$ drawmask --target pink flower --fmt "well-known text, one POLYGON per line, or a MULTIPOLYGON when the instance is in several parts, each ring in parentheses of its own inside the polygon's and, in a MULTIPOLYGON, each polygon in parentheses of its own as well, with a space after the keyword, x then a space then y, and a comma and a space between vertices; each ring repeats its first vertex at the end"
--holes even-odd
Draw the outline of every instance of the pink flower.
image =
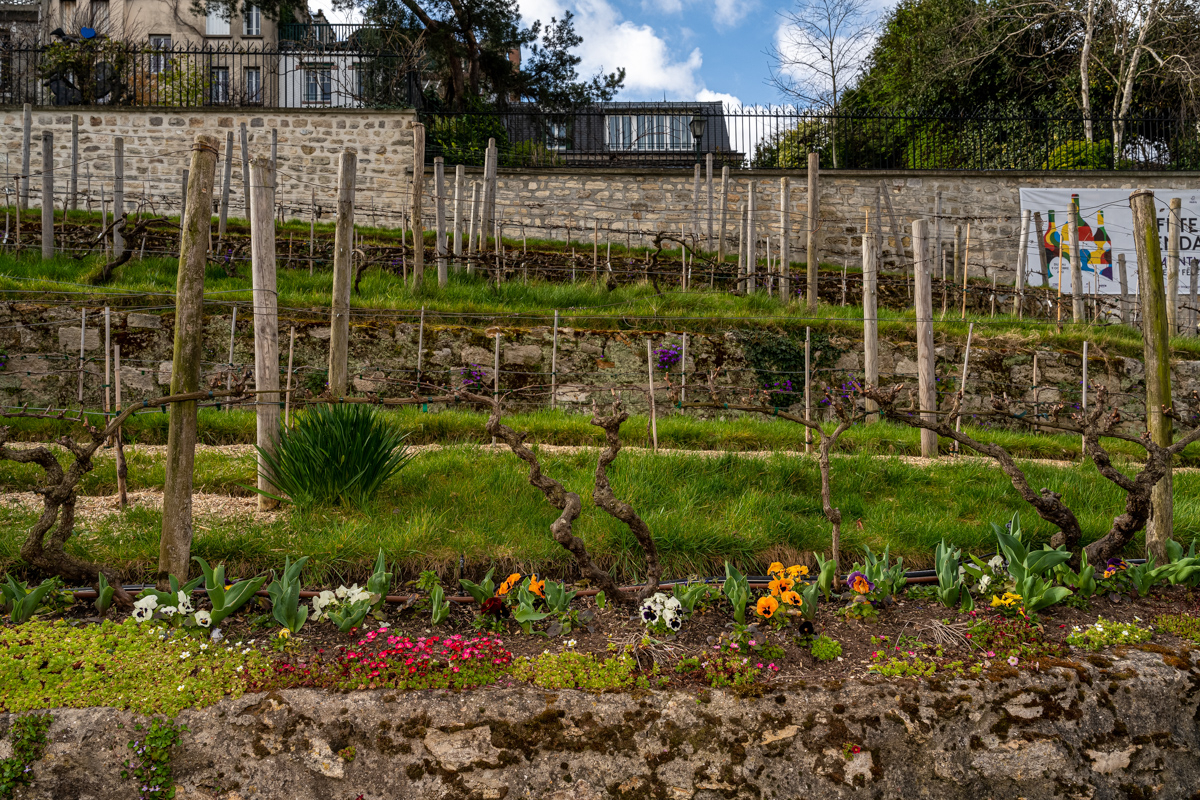
POLYGON ((993 658, 996 656, 995 655, 994 651, 987 651, 984 655, 988 658, 993 658))
POLYGON ((1009 666, 1017 666, 1018 662, 1018 658, 1015 656, 1013 656, 1008 659, 1009 666))

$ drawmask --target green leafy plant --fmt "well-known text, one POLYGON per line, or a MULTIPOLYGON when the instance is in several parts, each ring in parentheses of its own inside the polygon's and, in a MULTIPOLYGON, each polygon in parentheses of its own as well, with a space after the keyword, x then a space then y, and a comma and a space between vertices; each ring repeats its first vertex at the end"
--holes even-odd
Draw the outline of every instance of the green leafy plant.
POLYGON ((210 567, 204 559, 194 555, 193 559, 200 565, 205 583, 206 591, 213 608, 210 613, 212 625, 218 625, 226 618, 238 610, 250 600, 266 580, 266 576, 260 576, 247 580, 240 581, 230 586, 225 586, 225 565, 218 565, 215 569, 210 567))
POLYGON ((524 633, 528 635, 532 633, 532 624, 547 618, 551 614, 539 610, 536 606, 539 598, 529 588, 532 578, 527 576, 516 591, 516 602, 512 610, 512 616, 524 633))
POLYGON ((722 591, 733 607, 733 617, 738 624, 745 625, 746 621, 746 606, 748 602, 750 592, 747 578, 728 562, 725 563, 726 578, 722 586, 722 591))
POLYGON ((819 598, 821 590, 820 585, 820 579, 804 583, 799 593, 802 599, 801 612, 803 618, 811 622, 816 619, 819 598))
POLYGON ((359 404, 316 405, 297 415, 294 426, 281 429, 274 453, 257 448, 265 468, 262 475, 284 496, 279 496, 250 487, 245 487, 279 500, 287 499, 303 510, 317 506, 338 504, 365 510, 384 483, 406 465, 412 456, 402 444, 407 435, 394 429, 370 406, 359 404))
POLYGON ((1158 629, 1174 635, 1182 639, 1186 639, 1195 642, 1200 642, 1200 619, 1186 613, 1161 615, 1156 618, 1155 625, 1158 629))
POLYGON ((1194 588, 1200 583, 1200 559, 1195 555, 1196 542, 1193 538, 1186 555, 1181 544, 1173 540, 1168 540, 1166 544, 1169 561, 1169 569, 1165 574, 1168 581, 1173 585, 1183 585, 1194 588))
POLYGON ((890 559, 890 546, 885 547, 883 553, 877 556, 872 552, 869 546, 864 545, 864 564, 855 564, 853 570, 862 572, 876 588, 874 593, 881 600, 886 599, 902 591, 907 581, 904 570, 902 557, 898 557, 893 565, 890 559))
POLYGON ((179 601, 179 593, 183 592, 185 596, 190 598, 194 591, 204 579, 204 574, 201 575, 181 585, 177 577, 173 575, 168 576, 169 591, 163 591, 152 587, 148 587, 138 594, 138 598, 151 596, 155 597, 159 606, 176 606, 179 601))
POLYGON ((1021 597, 1026 613, 1031 614, 1062 601, 1072 594, 1071 590, 1061 586, 1054 586, 1044 577, 1057 567, 1070 559, 1071 554, 1064 549, 1027 550, 1020 538, 1021 528, 1018 514, 1014 514, 1011 523, 1011 533, 993 522, 993 528, 1001 550, 1006 559, 1008 572, 1012 576, 1015 586, 1013 592, 1021 597))
POLYGON ((372 573, 367 582, 367 590, 374 596, 378 596, 378 600, 372 605, 372 610, 377 617, 381 617, 383 607, 386 601, 386 597, 391 588, 393 573, 386 571, 386 563, 382 549, 380 548, 372 573))
POLYGON ((436 626, 440 624, 448 618, 450 614, 450 603, 446 600, 444 591, 440 584, 435 584, 429 591, 430 598, 431 618, 431 624, 436 626))
POLYGON ((29 786, 32 782, 32 764, 42 758, 48 741, 47 733, 52 721, 51 714, 27 714, 15 718, 10 727, 10 737, 13 756, 0 761, 0 798, 11 798, 19 786, 29 786))
POLYGON ((101 618, 105 617, 111 605, 115 587, 110 586, 104 572, 99 572, 97 582, 98 588, 97 597, 93 602, 98 614, 101 618))
POLYGON ((568 591, 564 583, 546 580, 544 587, 546 608, 553 614, 561 614, 568 611, 570 603, 578 593, 574 590, 568 591))
POLYGON ((433 570, 423 570, 415 583, 416 588, 421 591, 428 593, 434 586, 441 586, 440 578, 437 572, 433 570))
POLYGON ((814 553, 818 566, 818 572, 817 583, 824 598, 828 602, 830 599, 833 585, 837 572, 838 565, 836 559, 830 559, 826 560, 820 553, 814 553))
POLYGON ((1066 640, 1068 644, 1085 650, 1096 651, 1108 646, 1146 642, 1152 637, 1152 631, 1133 622, 1124 623, 1099 617, 1095 623, 1084 627, 1075 627, 1066 640))
POLYGON ((689 614, 694 612, 698 603, 710 596, 711 590, 708 584, 698 582, 686 584, 675 584, 672 590, 672 596, 678 600, 682 608, 689 614))
POLYGON ((810 651, 815 658, 820 661, 831 661, 836 659, 842 655, 842 646, 838 641, 823 634, 818 636, 813 640, 810 651))
POLYGON ((1171 564, 1156 566, 1152 555, 1143 564, 1129 564, 1125 572, 1126 577, 1141 598, 1148 597, 1153 587, 1167 578, 1174 568, 1171 564))
POLYGON ((1088 600, 1095 595, 1098 587, 1095 578, 1096 571, 1094 565, 1089 564, 1086 549, 1081 554, 1080 568, 1078 572, 1073 571, 1065 562, 1056 568, 1059 581, 1071 588, 1076 596, 1084 600, 1088 600))
POLYGON ((935 571, 938 581, 937 598, 945 607, 954 608, 961 604, 963 611, 968 612, 974 608, 974 601, 963 580, 960 570, 961 550, 949 547, 943 538, 935 550, 935 571))
POLYGON ((607 599, 605 594, 602 590, 597 593, 595 599, 597 604, 597 608, 601 611, 603 611, 607 604, 607 599))
POLYGON ((175 787, 172 778, 171 751, 178 743, 182 732, 187 730, 186 726, 178 725, 172 720, 154 719, 144 728, 139 722, 134 729, 145 734, 129 742, 128 747, 132 752, 128 761, 124 762, 120 777, 133 780, 140 788, 139 797, 145 800, 168 800, 175 796, 175 787))
POLYGON ((10 621, 15 624, 22 624, 29 621, 39 610, 47 596, 60 589, 62 582, 56 577, 48 578, 35 588, 31 590, 26 582, 18 582, 9 574, 5 585, 0 586, 0 593, 3 597, 4 604, 9 610, 10 621))
POLYGON ((465 591, 474 598, 477 603, 481 604, 486 600, 495 595, 495 584, 493 580, 494 568, 487 572, 485 576, 481 582, 477 584, 465 579, 459 579, 459 582, 465 591))
POLYGON ((298 634, 303 627, 308 617, 308 606, 300 603, 300 573, 309 557, 305 556, 292 563, 289 557, 285 557, 285 565, 281 577, 277 578, 272 570, 272 580, 266 589, 272 605, 272 614, 275 620, 291 634, 298 634))

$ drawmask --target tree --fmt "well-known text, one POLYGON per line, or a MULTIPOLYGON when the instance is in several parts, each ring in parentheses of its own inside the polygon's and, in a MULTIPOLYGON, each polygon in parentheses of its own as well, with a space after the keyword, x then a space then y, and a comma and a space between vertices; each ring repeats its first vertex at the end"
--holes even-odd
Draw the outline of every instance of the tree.
MULTIPOLYGON (((867 0, 798 0, 794 9, 780 12, 784 22, 780 29, 779 39, 770 52, 773 63, 772 83, 784 94, 806 108, 826 110, 836 115, 839 111, 842 95, 854 76, 858 73, 870 48, 876 28, 875 18, 870 14, 867 0)), ((833 165, 837 167, 836 136, 833 140, 833 165)))
POLYGON ((359 9, 370 24, 401 31, 424 42, 423 82, 438 103, 451 110, 465 110, 480 104, 493 104, 501 107, 524 99, 555 109, 611 100, 624 83, 624 69, 581 79, 577 71, 582 59, 573 52, 583 41, 574 29, 572 12, 566 12, 561 19, 552 18, 547 25, 537 20, 528 26, 523 25, 516 0, 337 0, 337 6, 359 9), (523 49, 530 53, 526 60, 519 57, 523 49))

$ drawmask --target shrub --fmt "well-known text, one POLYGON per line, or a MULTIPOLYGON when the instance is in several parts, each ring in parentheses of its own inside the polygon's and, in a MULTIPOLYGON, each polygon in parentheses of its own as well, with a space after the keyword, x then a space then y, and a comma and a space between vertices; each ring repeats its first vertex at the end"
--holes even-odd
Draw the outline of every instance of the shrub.
POLYGON ((407 435, 392 429, 374 409, 364 405, 317 405, 298 415, 295 427, 282 429, 274 455, 258 448, 266 467, 264 474, 271 484, 301 509, 322 505, 340 504, 365 509, 385 482, 402 468, 412 456, 402 444, 407 435))
POLYGON ((1067 140, 1050 152, 1044 168, 1052 170, 1106 170, 1113 166, 1113 150, 1112 143, 1107 141, 1089 142, 1085 140, 1067 140))

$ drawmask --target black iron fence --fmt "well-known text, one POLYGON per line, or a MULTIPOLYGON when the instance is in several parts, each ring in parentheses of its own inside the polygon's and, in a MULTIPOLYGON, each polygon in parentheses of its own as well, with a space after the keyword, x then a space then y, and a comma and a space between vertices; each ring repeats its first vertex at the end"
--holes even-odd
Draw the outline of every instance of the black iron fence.
MULTIPOLYGON (((718 164, 735 168, 788 169, 805 167, 809 152, 818 152, 824 169, 999 170, 1200 170, 1200 122, 1180 117, 1093 118, 1090 138, 1080 117, 854 113, 818 114, 777 107, 728 108, 719 103, 665 103, 613 103, 558 113, 519 103, 500 111, 439 113, 423 110, 429 159, 442 155, 451 164, 481 165, 488 139, 497 140, 502 165, 528 167, 687 168, 711 153, 718 164)), ((57 42, 46 47, 0 46, 0 104, 131 106, 153 108, 223 107, 296 108, 427 108, 411 42, 391 32, 362 26, 288 24, 281 26, 278 46, 272 49, 239 46, 163 47, 98 38, 82 42, 57 42)))
POLYGON ((45 47, 0 47, 0 103, 57 106, 87 105, 174 108, 206 107, 319 108, 381 108, 412 107, 411 99, 420 92, 407 54, 378 47, 359 46, 344 40, 282 42, 279 48, 231 47, 158 47, 95 39, 82 44, 61 42, 45 47))
POLYGON ((422 113, 427 130, 427 157, 443 156, 448 163, 482 164, 488 138, 497 140, 501 165, 531 167, 690 167, 711 153, 718 166, 761 169, 804 169, 810 152, 818 152, 824 169, 991 170, 1200 170, 1200 122, 1175 118, 1093 118, 1090 141, 1080 117, 957 116, 922 114, 815 114, 786 109, 749 108, 731 109, 712 104, 668 103, 595 108, 557 113, 519 105, 504 111, 444 114, 422 113))

